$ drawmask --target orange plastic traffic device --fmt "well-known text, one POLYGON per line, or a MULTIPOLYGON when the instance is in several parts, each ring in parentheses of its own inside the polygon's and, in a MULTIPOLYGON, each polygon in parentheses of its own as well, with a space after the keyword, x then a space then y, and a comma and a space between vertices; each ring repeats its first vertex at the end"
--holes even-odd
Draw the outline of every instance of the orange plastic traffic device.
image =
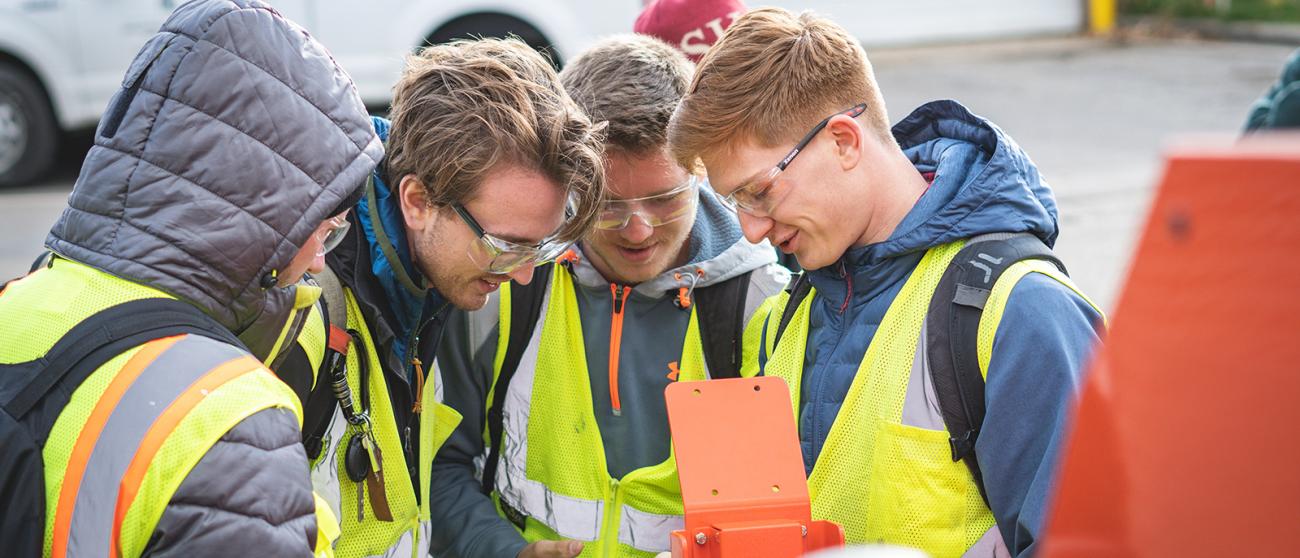
POLYGON ((1040 551, 1049 558, 1126 557, 1296 556, 1300 549, 1300 444, 1296 441, 1300 422, 1300 137, 1262 137, 1218 148, 1186 148, 1172 152, 1104 346, 1087 378, 1059 475, 1059 490, 1040 551))
POLYGON ((844 546, 844 529, 833 522, 812 520, 808 491, 786 382, 776 377, 752 378, 673 383, 666 390, 667 408, 684 504, 684 529, 672 532, 672 557, 677 558, 792 558, 817 549, 844 546))

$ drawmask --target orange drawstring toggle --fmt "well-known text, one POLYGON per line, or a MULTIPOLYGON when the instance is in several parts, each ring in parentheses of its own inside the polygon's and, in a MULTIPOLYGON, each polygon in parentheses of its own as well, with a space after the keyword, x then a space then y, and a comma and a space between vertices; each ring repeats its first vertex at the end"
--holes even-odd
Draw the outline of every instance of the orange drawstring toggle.
POLYGON ((689 295, 690 290, 686 287, 679 287, 676 303, 679 308, 686 309, 690 308, 691 304, 691 299, 689 295))
MULTIPOLYGON (((692 278, 691 284, 688 286, 679 287, 677 296, 673 303, 681 309, 689 309, 692 304, 692 298, 693 292, 699 280, 704 278, 704 271, 697 268, 696 273, 692 278)), ((674 279, 681 282, 684 276, 679 272, 674 272, 674 279)))

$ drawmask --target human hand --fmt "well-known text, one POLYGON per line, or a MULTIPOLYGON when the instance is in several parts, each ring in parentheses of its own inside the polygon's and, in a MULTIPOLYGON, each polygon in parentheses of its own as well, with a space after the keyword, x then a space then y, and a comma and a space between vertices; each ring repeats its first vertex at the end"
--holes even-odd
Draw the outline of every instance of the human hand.
POLYGON ((573 558, 582 552, 584 546, 581 542, 570 540, 553 541, 549 540, 540 540, 530 544, 520 551, 516 558, 573 558))

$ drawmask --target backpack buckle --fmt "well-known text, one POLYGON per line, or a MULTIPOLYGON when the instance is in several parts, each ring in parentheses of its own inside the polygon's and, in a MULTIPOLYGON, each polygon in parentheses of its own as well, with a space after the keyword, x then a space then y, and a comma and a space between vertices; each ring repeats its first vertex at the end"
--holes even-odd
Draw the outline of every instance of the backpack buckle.
POLYGON ((952 436, 949 440, 952 453, 952 458, 954 462, 960 461, 968 455, 973 452, 978 434, 980 429, 971 429, 958 436, 952 436))

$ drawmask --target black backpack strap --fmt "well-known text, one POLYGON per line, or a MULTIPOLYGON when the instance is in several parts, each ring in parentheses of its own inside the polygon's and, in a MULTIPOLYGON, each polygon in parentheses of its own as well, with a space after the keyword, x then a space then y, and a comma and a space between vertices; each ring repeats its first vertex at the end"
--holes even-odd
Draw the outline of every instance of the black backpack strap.
POLYGON ((712 379, 739 378, 743 358, 742 345, 745 317, 746 299, 752 273, 750 271, 716 284, 694 290, 694 299, 706 366, 712 379))
POLYGON ((3 293, 6 288, 12 283, 25 277, 43 267, 49 267, 52 263, 55 256, 51 251, 43 251, 32 263, 27 274, 11 278, 0 284, 0 293, 3 293))
POLYGON ((39 404, 44 410, 57 409, 54 413, 43 413, 41 419, 50 422, 34 426, 33 431, 47 433, 74 390, 91 374, 105 363, 128 349, 156 339, 182 334, 201 335, 248 350, 237 337, 193 305, 170 298, 150 298, 130 301, 103 310, 80 322, 61 337, 44 356, 25 368, 32 372, 24 377, 6 377, 0 403, 13 419, 25 422, 24 417, 39 404))
POLYGON ((47 250, 41 253, 33 262, 29 268, 29 274, 34 272, 42 268, 51 266, 55 258, 53 252, 47 250))
POLYGON ((805 273, 800 273, 795 275, 785 289, 789 297, 778 322, 773 345, 774 349, 779 344, 780 340, 798 308, 806 297, 811 293, 812 286, 805 273))
POLYGON ((526 286, 513 281, 510 286, 510 324, 505 352, 501 369, 494 383, 493 399, 486 413, 487 428, 489 435, 489 445, 481 480, 484 494, 493 493, 497 467, 499 463, 503 430, 503 409, 506 393, 540 317, 541 309, 553 271, 554 262, 535 268, 532 281, 526 286))
POLYGON ((335 369, 344 365, 351 340, 347 331, 347 317, 346 296, 341 282, 331 268, 327 266, 320 272, 311 276, 323 290, 319 301, 325 323, 325 352, 313 388, 304 402, 303 445, 309 459, 316 460, 323 448, 323 441, 330 427, 338 400, 334 392, 335 369))
POLYGON ((1031 259, 1042 259, 1054 264, 1064 272, 1065 268, 1040 238, 1028 233, 998 233, 972 238, 955 256, 939 282, 928 309, 926 324, 927 357, 939 407, 949 434, 953 461, 965 460, 986 503, 988 499, 974 449, 985 414, 985 382, 979 366, 977 351, 978 328, 984 306, 993 287, 1004 272, 1015 263, 1031 259))

